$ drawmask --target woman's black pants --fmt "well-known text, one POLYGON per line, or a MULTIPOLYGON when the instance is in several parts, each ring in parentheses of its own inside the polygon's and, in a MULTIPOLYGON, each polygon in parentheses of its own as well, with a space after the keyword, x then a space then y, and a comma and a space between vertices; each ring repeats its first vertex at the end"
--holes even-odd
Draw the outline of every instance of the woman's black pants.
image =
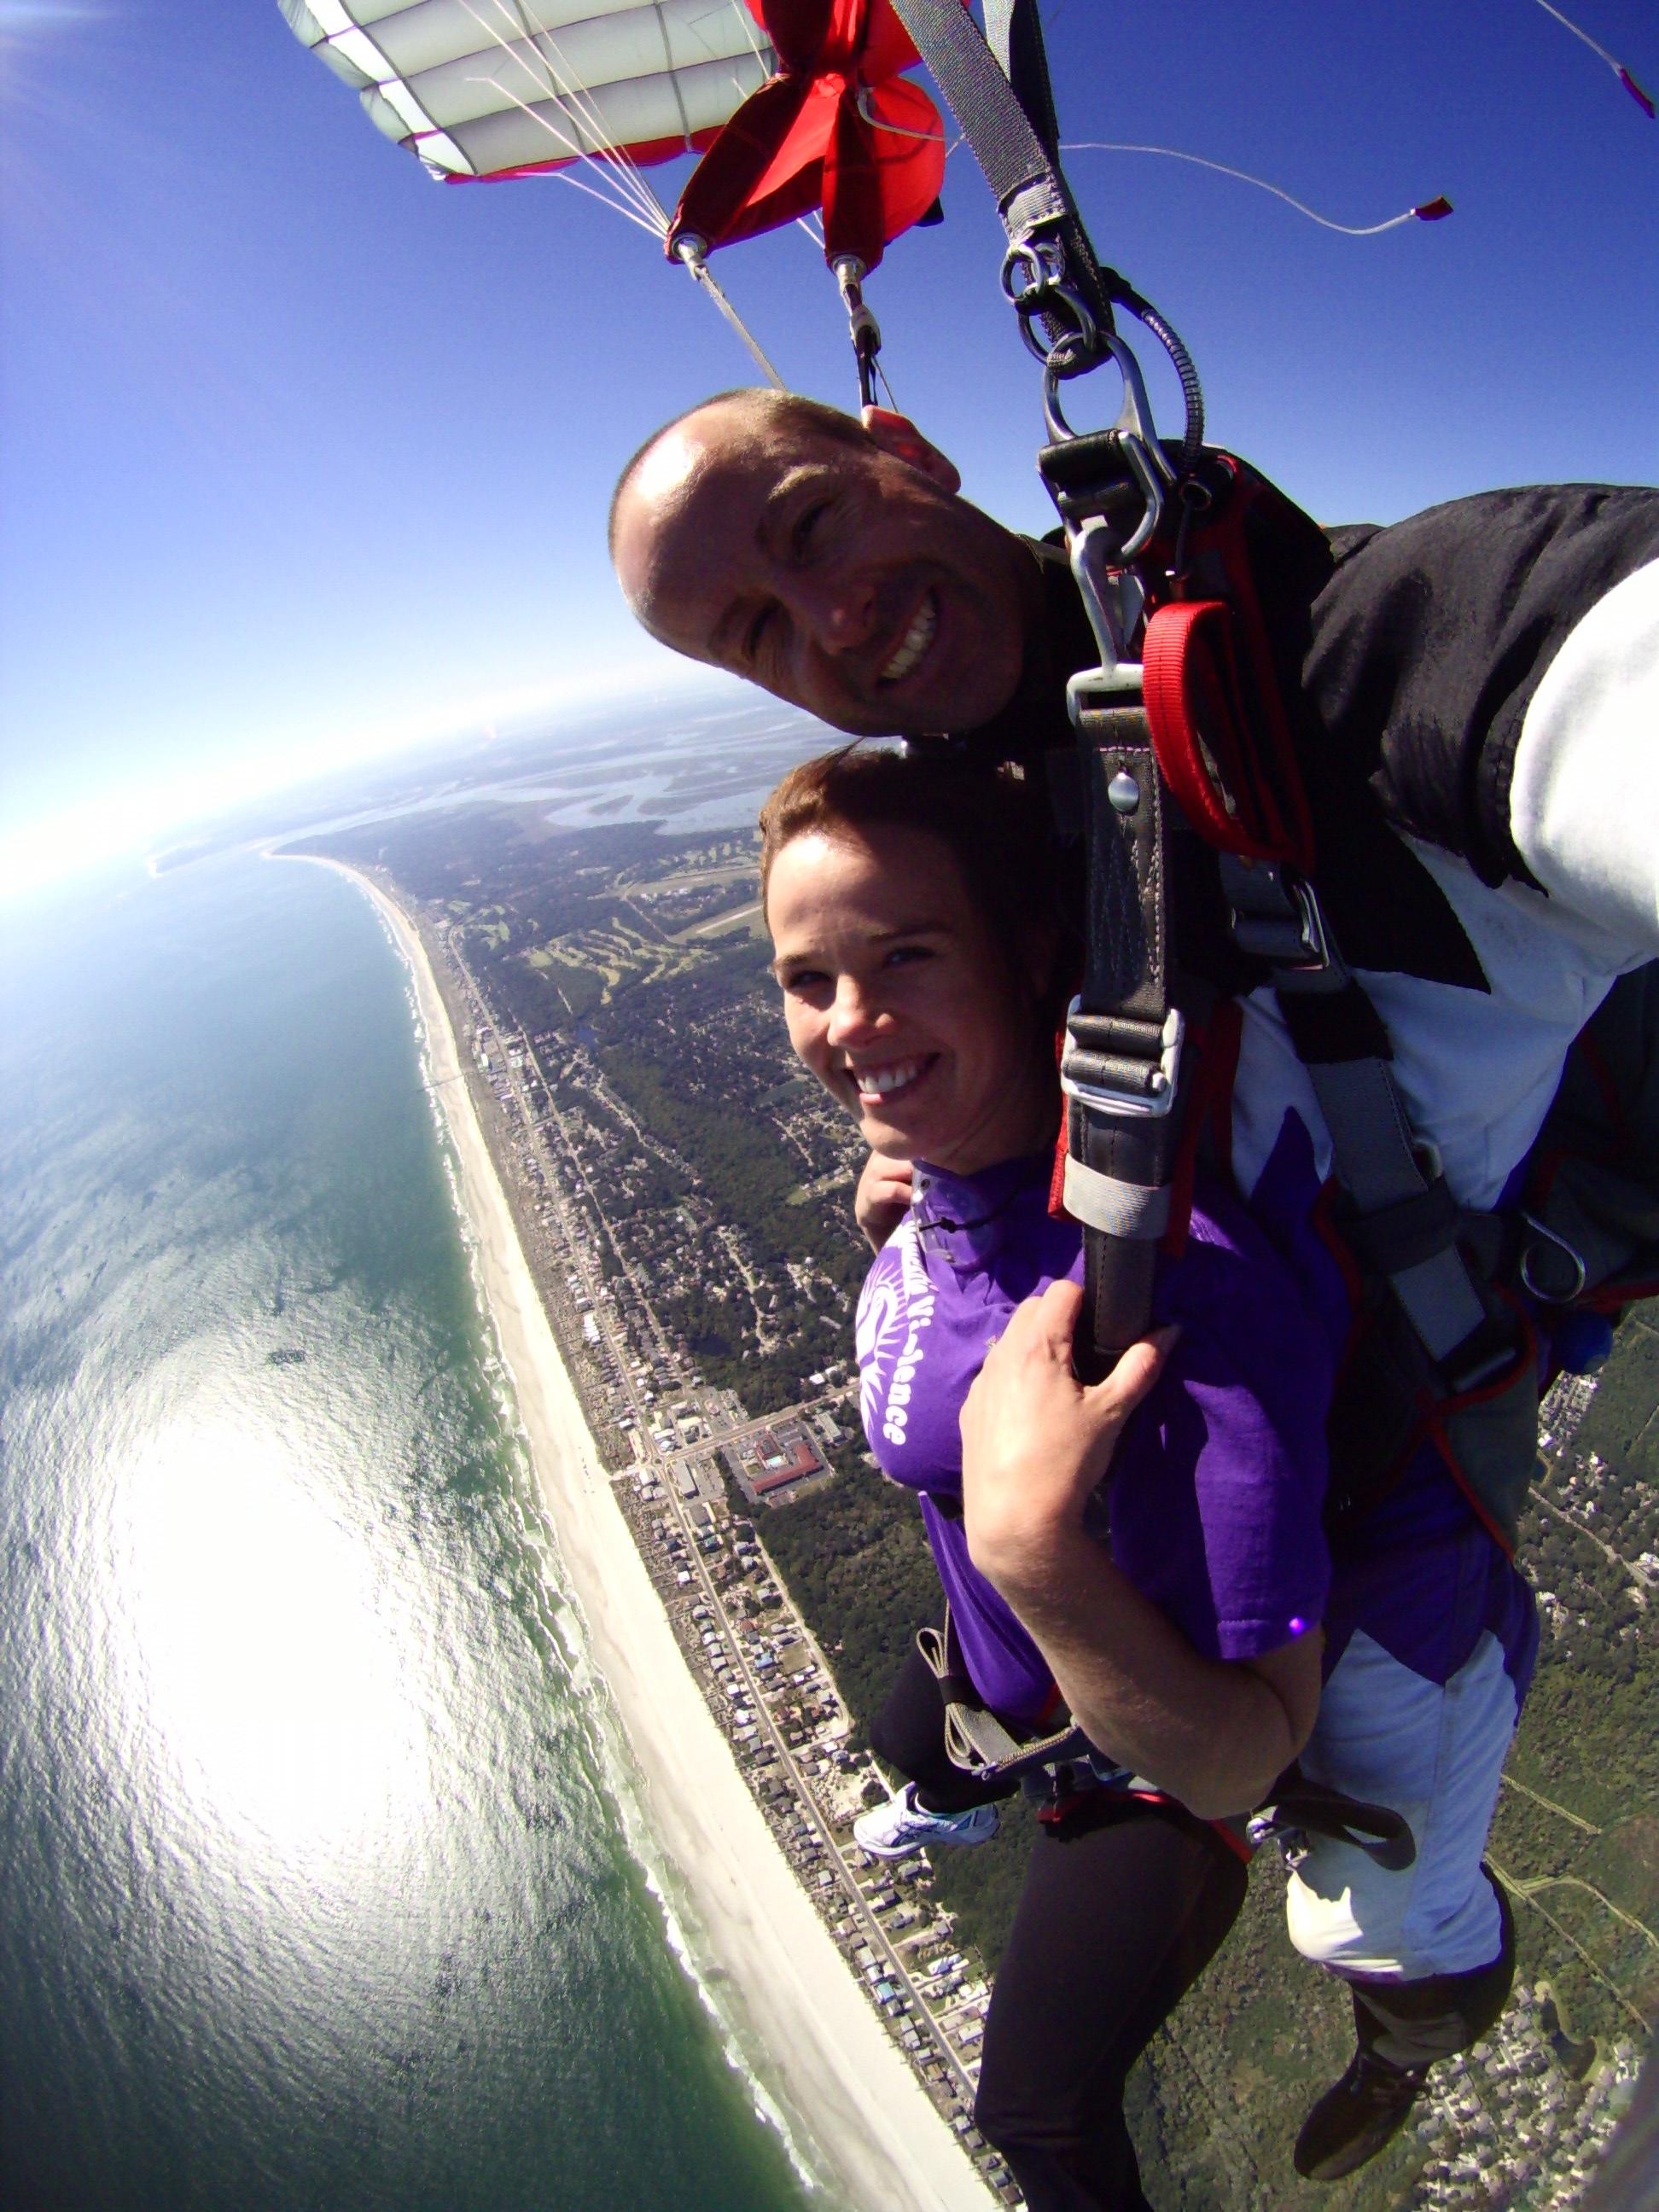
MULTIPOLYGON (((1212 1829, 1175 1806, 1152 1805, 1104 1790, 1091 1793, 1036 1839, 1011 1937, 998 1970, 986 2027, 975 2119, 1006 2160, 1032 2212, 1150 2212, 1121 2108, 1130 2067, 1224 1941, 1244 1901, 1247 1868, 1212 1829)), ((917 1782, 925 1802, 945 1812, 1012 1793, 976 1784, 951 1766, 944 1750, 939 1687, 918 1656, 912 1655, 872 1733, 876 1751, 917 1782)))

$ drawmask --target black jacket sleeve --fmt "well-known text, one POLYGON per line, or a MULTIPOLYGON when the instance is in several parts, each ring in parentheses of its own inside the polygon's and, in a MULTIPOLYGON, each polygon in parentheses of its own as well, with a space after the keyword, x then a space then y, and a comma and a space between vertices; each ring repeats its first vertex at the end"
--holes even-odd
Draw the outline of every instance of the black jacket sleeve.
POLYGON ((1388 527, 1356 526, 1329 532, 1338 565, 1315 603, 1302 686, 1310 721, 1349 775, 1363 775, 1389 823, 1464 858, 1486 883, 1532 879, 1512 837, 1508 805, 1516 746, 1532 694, 1569 634, 1608 589, 1659 556, 1659 490, 1579 485, 1507 489, 1452 501, 1388 527))

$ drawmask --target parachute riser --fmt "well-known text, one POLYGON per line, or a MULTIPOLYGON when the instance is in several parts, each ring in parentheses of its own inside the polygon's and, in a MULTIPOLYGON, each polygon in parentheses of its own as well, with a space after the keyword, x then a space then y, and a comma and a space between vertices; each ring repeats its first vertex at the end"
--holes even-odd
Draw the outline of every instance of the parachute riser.
POLYGON ((854 356, 861 408, 877 405, 878 358, 882 346, 882 335, 877 319, 865 301, 861 287, 867 271, 865 263, 855 255, 847 254, 838 256, 831 266, 848 314, 849 335, 854 356))

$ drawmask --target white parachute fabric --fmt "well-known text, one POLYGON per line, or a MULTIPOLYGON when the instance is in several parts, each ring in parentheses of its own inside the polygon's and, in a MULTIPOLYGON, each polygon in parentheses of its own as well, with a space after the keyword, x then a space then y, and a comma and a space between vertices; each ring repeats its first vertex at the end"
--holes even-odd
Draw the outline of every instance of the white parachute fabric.
POLYGON ((697 149, 774 70, 773 52, 743 0, 283 0, 282 10, 298 37, 356 91, 375 125, 443 178, 486 178, 556 167, 598 155, 647 164, 697 149))

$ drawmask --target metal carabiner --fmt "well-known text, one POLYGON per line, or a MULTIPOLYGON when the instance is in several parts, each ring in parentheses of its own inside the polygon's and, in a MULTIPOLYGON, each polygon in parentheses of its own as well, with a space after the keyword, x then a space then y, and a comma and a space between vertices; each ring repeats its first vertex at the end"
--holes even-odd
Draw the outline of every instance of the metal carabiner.
POLYGON ((1130 641, 1139 628, 1145 604, 1145 589, 1133 571, 1121 567, 1122 553, 1108 526, 1097 516, 1067 534, 1072 570, 1100 653, 1099 666, 1080 671, 1068 680, 1066 691, 1068 712, 1074 726, 1092 694, 1139 696, 1142 678, 1141 664, 1132 658, 1130 641))
MULTIPOLYGON (((1123 398, 1113 431, 1115 442, 1146 503, 1139 522, 1118 549, 1118 559, 1131 562, 1152 541, 1163 520, 1166 495, 1175 489, 1176 477, 1156 436, 1150 402, 1137 359, 1123 340, 1115 334, 1104 339, 1104 350, 1116 364, 1123 380, 1123 398)), ((1066 365, 1054 366, 1051 357, 1044 381, 1043 406, 1045 426, 1053 444, 1068 443, 1078 435, 1067 421, 1060 403, 1060 382, 1081 372, 1066 365)))

